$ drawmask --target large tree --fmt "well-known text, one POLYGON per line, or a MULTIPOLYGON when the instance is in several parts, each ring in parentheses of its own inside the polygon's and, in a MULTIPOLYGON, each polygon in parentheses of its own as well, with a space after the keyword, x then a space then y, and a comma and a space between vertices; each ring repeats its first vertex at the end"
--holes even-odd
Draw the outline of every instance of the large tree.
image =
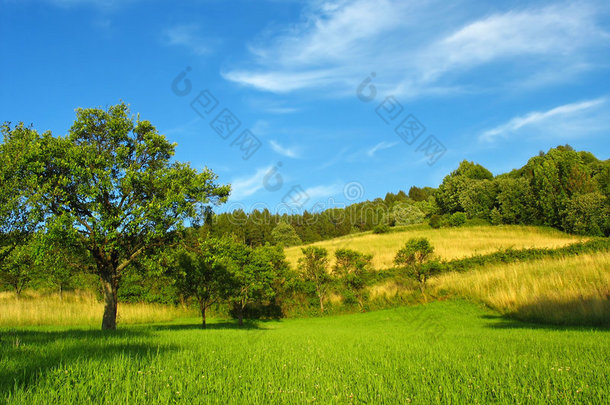
POLYGON ((200 222, 209 210, 211 204, 224 202, 231 188, 216 184, 216 175, 206 167, 200 172, 183 163, 172 161, 176 144, 171 143, 148 121, 131 116, 127 105, 122 103, 106 109, 78 109, 76 119, 66 137, 53 137, 47 134, 30 145, 37 152, 37 160, 29 167, 39 180, 28 191, 37 208, 45 213, 44 222, 48 229, 61 229, 64 238, 66 230, 70 231, 73 239, 89 252, 95 263, 95 271, 102 281, 105 301, 102 329, 116 329, 117 295, 122 275, 126 268, 153 250, 167 244, 185 224, 200 222))

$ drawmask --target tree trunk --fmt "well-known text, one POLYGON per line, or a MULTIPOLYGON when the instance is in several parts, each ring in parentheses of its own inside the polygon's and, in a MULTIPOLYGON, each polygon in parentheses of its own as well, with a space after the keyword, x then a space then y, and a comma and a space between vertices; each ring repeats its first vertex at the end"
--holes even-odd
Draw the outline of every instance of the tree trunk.
POLYGON ((102 282, 105 299, 105 305, 103 318, 102 325, 102 330, 116 330, 117 302, 117 295, 118 285, 114 280, 110 280, 102 279, 102 282))
POLYGON ((59 293, 60 301, 63 301, 63 285, 61 282, 59 285, 59 293))
POLYGON ((200 310, 202 318, 202 322, 201 327, 202 329, 206 329, 206 306, 204 302, 202 301, 200 301, 200 310))
POLYGON ((420 282, 420 288, 422 295, 424 299, 424 303, 427 303, 427 298, 425 294, 425 280, 421 281, 420 282))
POLYGON ((320 310, 322 314, 324 313, 323 296, 323 295, 319 293, 318 296, 319 296, 320 310))

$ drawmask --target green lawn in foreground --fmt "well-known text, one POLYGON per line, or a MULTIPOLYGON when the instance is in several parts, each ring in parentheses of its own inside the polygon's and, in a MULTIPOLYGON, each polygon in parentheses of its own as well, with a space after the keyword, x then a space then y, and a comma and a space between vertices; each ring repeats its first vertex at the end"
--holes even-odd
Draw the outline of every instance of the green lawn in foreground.
POLYGON ((208 330, 197 329, 198 320, 166 325, 127 326, 115 333, 63 328, 2 329, 0 344, 0 390, 9 403, 37 404, 50 403, 98 404, 215 403, 431 403, 608 403, 610 399, 610 331, 543 327, 506 320, 467 302, 454 301, 368 313, 323 318, 262 322, 241 330, 232 323, 213 323, 208 330))

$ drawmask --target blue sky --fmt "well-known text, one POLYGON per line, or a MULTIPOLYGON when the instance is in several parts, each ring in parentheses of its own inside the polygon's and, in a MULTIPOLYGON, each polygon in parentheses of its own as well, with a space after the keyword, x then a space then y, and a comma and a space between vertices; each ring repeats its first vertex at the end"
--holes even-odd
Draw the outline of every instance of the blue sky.
POLYGON ((233 184, 232 198, 221 210, 263 208, 281 212, 290 209, 321 209, 377 197, 413 186, 435 186, 464 159, 478 161, 496 174, 519 167, 539 151, 567 142, 579 150, 589 150, 604 160, 610 158, 610 4, 604 1, 411 1, 407 0, 305 1, 250 1, 26 0, 0 0, 0 121, 32 123, 35 128, 64 135, 73 122, 75 107, 105 107, 123 100, 178 145, 176 158, 199 168, 208 166, 218 174, 221 182, 233 184), (228 114, 238 125, 224 126, 228 114))

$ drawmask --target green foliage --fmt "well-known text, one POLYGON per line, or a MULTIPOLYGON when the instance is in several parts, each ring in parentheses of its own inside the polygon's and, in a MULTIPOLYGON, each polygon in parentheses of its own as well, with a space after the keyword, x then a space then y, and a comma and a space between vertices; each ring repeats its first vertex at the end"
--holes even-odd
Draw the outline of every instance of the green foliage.
POLYGON ((405 267, 421 265, 425 262, 432 256, 434 249, 427 238, 411 238, 406 242, 405 246, 398 251, 393 262, 400 267, 405 267))
POLYGON ((416 202, 425 201, 427 200, 434 195, 435 190, 429 187, 420 188, 415 186, 412 186, 409 190, 408 196, 411 200, 416 202))
POLYGON ((403 268, 407 276, 419 282, 422 295, 424 291, 425 284, 429 277, 441 271, 442 267, 440 263, 436 261, 428 262, 433 255, 434 249, 427 238, 411 238, 397 253, 394 262, 397 266, 403 268))
POLYGON ((514 178, 505 176, 495 179, 498 187, 497 206, 502 217, 502 222, 508 224, 535 224, 537 219, 536 204, 531 187, 528 180, 522 177, 514 178))
POLYGON ((411 203, 399 203, 393 206, 388 216, 383 219, 382 223, 386 223, 392 226, 402 226, 422 223, 424 221, 425 215, 417 206, 411 203))
POLYGON ((496 201, 497 191, 496 184, 491 180, 484 180, 474 181, 467 183, 459 195, 459 200, 460 204, 468 218, 476 218, 487 219, 496 201))
POLYGON ((610 202, 606 196, 599 192, 593 192, 591 193, 581 194, 573 196, 567 203, 563 214, 562 225, 565 230, 572 233, 585 235, 610 236, 610 202))
MULTIPOLYGON (((23 210, 44 213, 44 224, 51 229, 58 220, 65 225, 84 250, 89 251, 96 264, 95 270, 102 280, 106 297, 106 307, 102 324, 103 328, 112 329, 116 327, 117 292, 123 271, 134 262, 165 243, 188 222, 196 223, 203 220, 211 204, 224 202, 229 192, 229 187, 215 184, 216 175, 207 168, 200 172, 183 163, 172 161, 175 147, 147 121, 132 118, 125 103, 109 107, 107 111, 99 109, 78 109, 76 120, 65 137, 37 136, 30 134, 30 141, 23 146, 28 159, 21 159, 20 169, 26 178, 35 178, 36 182, 27 182, 21 193, 27 204, 23 210)), ((21 132, 21 128, 11 130, 11 136, 21 132)))
POLYGON ((429 224, 433 229, 439 229, 442 225, 442 218, 439 214, 435 214, 430 217, 429 224))
POLYGON ((492 225, 501 225, 503 222, 503 217, 500 211, 497 207, 495 207, 491 210, 490 215, 490 221, 492 225))
POLYGON ((461 212, 454 212, 449 218, 449 225, 453 227, 459 227, 465 224, 467 219, 467 217, 465 213, 461 212))
POLYGON ((605 214, 601 208, 599 196, 578 197, 593 193, 600 193, 607 198, 610 190, 610 163, 600 161, 589 152, 577 152, 567 145, 557 147, 530 159, 523 168, 494 178, 489 171, 474 163, 462 162, 458 168, 444 179, 436 194, 436 201, 441 213, 450 214, 457 212, 465 212, 469 218, 489 219, 494 212, 494 223, 539 225, 544 224, 575 233, 595 235, 606 234, 605 214), (582 209, 586 204, 597 211, 585 214, 582 209), (496 208, 501 215, 501 222, 497 212, 496 208))
POLYGON ((336 261, 333 267, 333 273, 343 285, 349 293, 353 294, 362 310, 364 310, 365 290, 367 283, 367 274, 372 270, 372 255, 365 254, 349 249, 337 249, 335 252, 336 261))
POLYGON ((382 224, 376 225, 373 229, 373 233, 376 234, 381 234, 388 233, 390 230, 389 226, 387 224, 383 223, 382 224))
POLYGON ((286 247, 300 245, 302 242, 300 238, 294 229, 291 225, 283 221, 281 221, 276 225, 271 234, 272 234, 273 240, 276 244, 280 244, 286 247))
POLYGON ((220 250, 226 247, 223 242, 215 239, 208 239, 204 241, 197 240, 190 243, 185 243, 176 251, 174 259, 175 283, 180 294, 185 298, 192 297, 196 299, 202 318, 202 327, 206 328, 206 311, 212 305, 229 296, 234 281, 226 263, 223 259, 226 253, 220 250))
POLYGON ((312 285, 318 298, 320 307, 320 312, 324 313, 324 301, 327 297, 327 294, 332 281, 332 279, 328 271, 328 252, 326 249, 313 246, 302 248, 303 257, 299 258, 298 263, 301 274, 304 280, 312 285))
POLYGON ((5 258, 0 264, 0 282, 5 286, 13 289, 18 297, 24 289, 29 285, 36 276, 35 257, 31 244, 17 245, 5 258))
POLYGON ((232 312, 239 320, 240 325, 243 324, 244 311, 248 305, 272 299, 276 296, 278 289, 285 280, 289 267, 287 263, 281 246, 272 246, 268 245, 252 248, 242 243, 229 238, 215 240, 215 247, 213 251, 213 257, 225 266, 231 277, 231 287, 228 294, 228 299, 232 306, 232 312))

